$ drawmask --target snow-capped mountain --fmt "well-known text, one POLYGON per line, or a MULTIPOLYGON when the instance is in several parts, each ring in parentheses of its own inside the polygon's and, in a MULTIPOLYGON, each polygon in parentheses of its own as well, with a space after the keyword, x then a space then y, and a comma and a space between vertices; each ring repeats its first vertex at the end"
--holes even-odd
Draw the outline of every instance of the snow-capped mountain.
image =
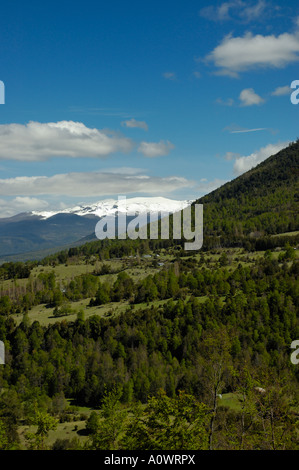
POLYGON ((54 216, 58 214, 74 214, 80 216, 88 216, 93 215, 100 218, 107 216, 116 216, 120 213, 126 213, 127 215, 131 215, 155 212, 168 213, 173 213, 183 209, 192 203, 191 199, 182 201, 178 200, 174 200, 162 197, 137 197, 133 198, 108 199, 89 205, 81 205, 61 210, 53 211, 32 211, 31 214, 46 219, 54 216))
POLYGON ((35 259, 36 251, 47 250, 55 250, 62 247, 67 247, 71 244, 84 242, 87 236, 88 240, 96 239, 95 228, 98 221, 105 216, 116 217, 118 230, 122 229, 118 216, 126 214, 126 223, 130 222, 136 215, 157 213, 158 218, 183 209, 192 203, 192 201, 181 201, 158 197, 135 197, 137 198, 109 199, 86 205, 80 205, 67 209, 52 211, 37 211, 18 214, 9 218, 0 218, 0 256, 3 260, 4 256, 28 254, 28 259, 35 259))

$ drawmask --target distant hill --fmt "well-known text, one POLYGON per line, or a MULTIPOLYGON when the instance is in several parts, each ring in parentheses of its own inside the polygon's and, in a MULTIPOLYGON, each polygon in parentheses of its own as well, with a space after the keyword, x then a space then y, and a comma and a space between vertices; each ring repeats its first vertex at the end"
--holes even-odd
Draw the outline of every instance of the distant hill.
POLYGON ((21 217, 13 217, 9 219, 0 219, 0 255, 10 255, 23 253, 38 250, 46 250, 55 247, 57 247, 71 243, 83 237, 94 229, 97 219, 95 217, 91 218, 87 218, 72 214, 58 214, 48 219, 41 219, 41 217, 29 215, 21 217))

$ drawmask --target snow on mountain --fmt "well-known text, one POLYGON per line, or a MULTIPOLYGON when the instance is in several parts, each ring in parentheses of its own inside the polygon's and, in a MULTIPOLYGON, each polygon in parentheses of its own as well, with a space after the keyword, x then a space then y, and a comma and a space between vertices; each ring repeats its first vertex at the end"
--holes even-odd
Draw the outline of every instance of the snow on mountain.
POLYGON ((57 211, 32 211, 31 214, 39 216, 45 219, 49 218, 57 214, 75 214, 81 216, 93 215, 99 217, 110 216, 114 216, 118 213, 125 213, 129 215, 141 214, 154 212, 169 213, 173 213, 183 209, 192 203, 193 201, 189 200, 179 201, 161 197, 136 197, 134 198, 127 198, 115 200, 113 199, 108 199, 88 205, 81 205, 57 211))

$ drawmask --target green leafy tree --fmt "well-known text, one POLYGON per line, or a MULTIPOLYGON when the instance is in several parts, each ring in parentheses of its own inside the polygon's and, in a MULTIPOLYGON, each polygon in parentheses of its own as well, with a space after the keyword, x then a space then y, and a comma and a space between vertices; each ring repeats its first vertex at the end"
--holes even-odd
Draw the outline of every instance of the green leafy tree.
POLYGON ((96 411, 92 411, 86 423, 86 429, 89 434, 96 434, 99 428, 99 415, 96 411))
POLYGON ((204 387, 207 393, 207 400, 212 409, 210 416, 209 429, 209 448, 211 451, 214 447, 214 437, 219 397, 222 393, 226 384, 225 379, 230 367, 230 362, 231 358, 230 354, 231 342, 227 330, 224 328, 219 328, 211 332, 207 333, 203 341, 202 349, 203 357, 203 375, 202 379, 204 387))
POLYGON ((145 410, 137 406, 134 411, 134 416, 127 428, 123 443, 124 449, 147 450, 200 450, 208 448, 208 435, 207 431, 208 413, 209 410, 207 406, 197 401, 195 397, 182 391, 173 398, 168 397, 164 391, 160 391, 157 395, 150 398, 145 410))
POLYGON ((37 429, 35 433, 29 432, 25 435, 28 442, 29 449, 34 450, 46 450, 47 446, 46 446, 45 442, 48 436, 50 430, 55 430, 58 424, 58 420, 47 413, 36 409, 35 411, 35 415, 32 421, 32 424, 36 425, 37 429))
POLYGON ((98 290, 96 294, 96 298, 89 303, 92 305, 102 305, 107 303, 110 302, 110 286, 107 284, 109 283, 100 283, 99 286, 98 290))
POLYGON ((8 427, 4 420, 0 419, 0 450, 17 450, 19 446, 17 440, 12 435, 12 433, 9 425, 8 427))
POLYGON ((256 438, 256 444, 257 448, 275 450, 298 449, 298 433, 299 431, 298 420, 292 408, 296 402, 292 400, 288 393, 288 387, 286 383, 285 378, 277 377, 273 370, 267 370, 260 375, 263 386, 262 393, 257 390, 256 397, 256 410, 260 425, 256 438))
POLYGON ((119 441, 124 428, 127 415, 127 411, 121 409, 120 402, 120 398, 122 394, 122 391, 120 387, 114 387, 109 392, 106 388, 102 402, 101 411, 99 417, 99 422, 98 426, 93 426, 93 432, 87 444, 87 449, 98 450, 115 450, 119 449, 119 441))
POLYGON ((258 384, 254 378, 252 368, 246 364, 238 370, 234 370, 233 375, 235 391, 235 397, 237 398, 238 410, 235 421, 228 426, 226 426, 226 438, 232 446, 232 448, 239 450, 246 450, 254 448, 254 442, 252 438, 252 430, 254 429, 256 420, 256 388, 258 384))

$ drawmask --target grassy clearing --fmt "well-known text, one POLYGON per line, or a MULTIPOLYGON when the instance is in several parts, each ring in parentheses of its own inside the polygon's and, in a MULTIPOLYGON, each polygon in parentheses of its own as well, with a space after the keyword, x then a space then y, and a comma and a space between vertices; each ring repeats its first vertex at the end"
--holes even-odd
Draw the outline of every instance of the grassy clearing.
POLYGON ((272 235, 273 238, 277 237, 286 236, 297 236, 299 233, 299 231, 295 231, 291 232, 287 232, 279 234, 272 235))
POLYGON ((222 398, 219 398, 218 405, 227 407, 235 411, 240 411, 241 409, 241 404, 239 399, 239 395, 236 393, 225 393, 227 394, 222 394, 222 398))
MULTIPOLYGON (((37 321, 44 326, 62 321, 75 321, 77 318, 77 314, 80 310, 84 310, 84 318, 86 319, 91 316, 96 315, 103 317, 109 317, 118 315, 125 312, 126 310, 131 309, 136 312, 143 309, 148 308, 152 306, 157 307, 162 306, 170 300, 170 299, 156 300, 152 302, 136 304, 131 304, 127 301, 115 302, 111 302, 105 305, 89 307, 90 298, 84 299, 77 302, 70 302, 69 304, 72 309, 76 310, 76 313, 59 317, 54 317, 53 314, 54 308, 48 308, 44 305, 34 306, 28 313, 28 317, 31 323, 37 321)), ((18 325, 23 321, 23 314, 15 314, 12 316, 18 325)), ((207 296, 197 297, 202 302, 206 301, 207 296)), ((178 301, 171 299, 175 302, 178 301)))
MULTIPOLYGON (((84 313, 85 319, 93 315, 106 316, 116 315, 126 310, 129 306, 129 302, 112 302, 105 305, 89 307, 88 305, 91 299, 89 297, 88 299, 84 299, 77 302, 70 302, 69 304, 76 312, 76 313, 59 317, 55 317, 53 314, 54 308, 49 308, 45 305, 38 305, 33 307, 28 313, 28 317, 31 322, 38 321, 41 325, 45 325, 51 324, 65 320, 68 321, 75 321, 77 318, 77 313, 83 309, 84 313)), ((17 324, 21 322, 23 318, 23 314, 16 314, 12 316, 17 324)))
MULTIPOLYGON (((73 421, 71 422, 59 423, 56 429, 50 431, 45 443, 47 447, 52 447, 57 439, 65 440, 66 439, 71 440, 75 438, 79 440, 83 444, 88 438, 85 432, 86 425, 86 421, 73 421)), ((27 450, 26 443, 27 441, 25 436, 29 432, 33 433, 37 430, 37 426, 30 426, 20 426, 18 431, 21 443, 22 450, 27 450)))

